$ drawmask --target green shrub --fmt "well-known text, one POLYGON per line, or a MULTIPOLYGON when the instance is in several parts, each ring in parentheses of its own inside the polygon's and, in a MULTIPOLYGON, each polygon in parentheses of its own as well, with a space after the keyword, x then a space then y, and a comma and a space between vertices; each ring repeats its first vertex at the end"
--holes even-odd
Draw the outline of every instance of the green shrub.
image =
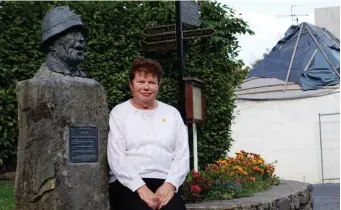
MULTIPOLYGON (((90 33, 87 39, 86 60, 82 65, 83 71, 90 77, 100 82, 106 89, 110 109, 119 103, 131 97, 128 87, 128 71, 133 58, 140 56, 156 59, 162 64, 165 74, 160 93, 159 99, 176 107, 178 97, 177 82, 176 51, 161 53, 144 53, 141 33, 146 26, 166 25, 175 23, 175 10, 174 2, 165 1, 139 2, 120 1, 98 2, 19 2, 5 1, 0 9, 0 82, 1 86, 0 95, 0 157, 5 163, 15 158, 18 129, 17 128, 17 105, 15 91, 16 82, 32 78, 44 60, 44 55, 38 51, 40 39, 40 25, 46 11, 56 5, 69 5, 77 14, 81 15, 84 22, 90 29, 90 33)), ((201 1, 201 28, 213 27, 218 31, 210 38, 197 39, 185 41, 185 76, 197 77, 205 82, 206 116, 205 124, 198 126, 198 142, 200 166, 204 168, 207 164, 223 156, 231 145, 230 128, 234 106, 233 91, 245 76, 245 72, 236 70, 243 64, 235 60, 238 50, 238 34, 253 33, 244 21, 234 16, 234 10, 227 8, 222 8, 219 3, 201 1)), ((184 30, 194 28, 186 25, 184 30)))

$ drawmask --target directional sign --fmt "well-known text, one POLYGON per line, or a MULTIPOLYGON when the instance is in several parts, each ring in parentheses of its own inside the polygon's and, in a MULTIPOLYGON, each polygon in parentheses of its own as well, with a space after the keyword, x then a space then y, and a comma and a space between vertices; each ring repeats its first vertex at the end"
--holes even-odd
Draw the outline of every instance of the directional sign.
POLYGON ((149 52, 154 51, 166 51, 172 49, 176 49, 177 44, 175 39, 171 40, 167 40, 162 42, 149 43, 145 46, 145 50, 149 52))
POLYGON ((187 39, 198 38, 212 36, 216 31, 216 30, 212 28, 208 28, 206 29, 201 29, 191 30, 183 31, 183 39, 187 39))
POLYGON ((199 19, 201 15, 200 12, 200 6, 196 2, 188 1, 182 1, 180 2, 181 8, 181 22, 196 26, 199 26, 200 24, 200 19, 199 19))
POLYGON ((150 35, 145 38, 144 38, 143 42, 147 44, 151 42, 161 42, 167 40, 171 40, 176 39, 176 35, 174 30, 173 32, 169 32, 156 34, 150 35))
MULTIPOLYGON (((145 29, 144 29, 142 33, 144 37, 143 41, 145 50, 149 52, 152 51, 166 51, 171 49, 175 49, 177 47, 176 38, 176 30, 175 25, 165 25, 163 26, 150 27, 145 29)), ((212 36, 215 32, 216 30, 212 28, 205 28, 207 29, 202 29, 190 30, 182 31, 182 38, 185 39, 190 39, 206 37, 212 36)))
POLYGON ((147 28, 142 31, 142 34, 146 36, 150 36, 152 34, 164 33, 168 32, 172 32, 176 30, 176 27, 174 23, 173 25, 169 25, 159 26, 151 27, 147 28))

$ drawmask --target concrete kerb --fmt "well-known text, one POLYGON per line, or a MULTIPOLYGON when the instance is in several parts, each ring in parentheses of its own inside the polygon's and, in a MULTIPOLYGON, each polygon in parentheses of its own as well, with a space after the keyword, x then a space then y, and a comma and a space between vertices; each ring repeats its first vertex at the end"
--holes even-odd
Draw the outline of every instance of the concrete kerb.
POLYGON ((278 186, 274 186, 270 189, 266 191, 262 192, 256 193, 251 197, 247 197, 229 200, 217 201, 210 201, 190 204, 186 204, 187 210, 296 210, 312 210, 312 184, 288 180, 281 180, 281 182, 278 186))

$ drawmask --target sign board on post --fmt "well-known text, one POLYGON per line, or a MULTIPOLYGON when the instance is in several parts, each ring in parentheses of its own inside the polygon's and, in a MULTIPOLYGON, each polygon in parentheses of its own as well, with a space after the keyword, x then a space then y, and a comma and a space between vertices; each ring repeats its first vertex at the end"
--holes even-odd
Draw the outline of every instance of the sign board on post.
POLYGON ((204 97, 201 90, 202 90, 203 86, 203 81, 200 80, 195 78, 184 77, 185 87, 186 108, 186 121, 189 123, 203 123, 204 121, 204 97))
POLYGON ((153 34, 165 33, 168 32, 174 32, 176 30, 175 25, 176 24, 171 24, 173 25, 168 25, 158 26, 150 27, 143 30, 142 33, 145 36, 149 36, 153 34))
MULTIPOLYGON (((169 25, 150 27, 143 30, 142 34, 144 37, 143 42, 145 45, 144 49, 148 52, 155 51, 165 51, 177 48, 176 31, 176 27, 173 23, 173 25, 169 25)), ((197 38, 208 37, 214 34, 216 30, 212 28, 207 28, 205 29, 198 29, 192 30, 182 31, 182 39, 190 39, 197 38)))
POLYGON ((196 2, 190 1, 180 1, 181 7, 181 22, 196 26, 199 26, 200 24, 200 19, 199 19, 201 15, 200 12, 200 6, 196 2))
POLYGON ((185 83, 185 88, 186 110, 186 122, 192 124, 193 134, 193 148, 194 170, 198 172, 198 163, 197 142, 197 131, 196 124, 199 123, 203 123, 204 121, 204 98, 201 90, 203 87, 203 81, 199 80, 200 79, 184 77, 183 79, 185 83))
POLYGON ((169 40, 175 40, 176 36, 175 37, 175 32, 168 32, 164 33, 161 33, 150 36, 145 37, 143 41, 144 43, 149 44, 147 43, 159 42, 169 40))
POLYGON ((176 42, 175 38, 174 40, 169 40, 157 42, 152 42, 147 44, 144 49, 148 52, 157 51, 164 51, 172 49, 175 49, 177 45, 176 42))
POLYGON ((143 30, 142 34, 145 38, 144 37, 143 42, 145 45, 144 49, 148 52, 155 51, 164 51, 172 49, 175 49, 177 45, 176 45, 175 24, 171 25, 169 25, 150 27, 143 30))
POLYGON ((215 29, 211 28, 207 28, 205 29, 201 29, 191 30, 183 31, 183 39, 199 38, 204 37, 212 36, 216 31, 215 29))

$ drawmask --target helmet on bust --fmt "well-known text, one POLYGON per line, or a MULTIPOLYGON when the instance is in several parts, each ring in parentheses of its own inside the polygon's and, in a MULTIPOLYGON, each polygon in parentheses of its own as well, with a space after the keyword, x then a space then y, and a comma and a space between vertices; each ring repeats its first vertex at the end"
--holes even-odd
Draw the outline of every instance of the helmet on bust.
POLYGON ((81 18, 70 10, 69 6, 57 6, 48 11, 45 15, 42 22, 41 31, 42 35, 41 39, 40 48, 41 51, 46 51, 49 44, 48 41, 52 40, 54 37, 69 29, 74 27, 78 27, 83 34, 87 35, 89 32, 88 28, 82 23, 81 18))

